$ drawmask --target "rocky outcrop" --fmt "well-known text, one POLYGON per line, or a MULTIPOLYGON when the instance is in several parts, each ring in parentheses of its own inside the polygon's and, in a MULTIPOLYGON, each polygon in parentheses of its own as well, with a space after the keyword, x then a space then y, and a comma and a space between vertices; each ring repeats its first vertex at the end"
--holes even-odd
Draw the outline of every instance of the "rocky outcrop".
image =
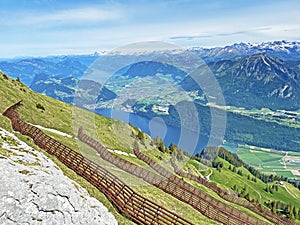
POLYGON ((52 225, 62 224, 66 225, 71 224, 84 224, 113 225, 118 223, 114 217, 99 201, 94 198, 90 197, 86 190, 81 187, 76 183, 65 176, 62 172, 51 160, 41 153, 31 148, 25 143, 21 141, 14 135, 0 128, 0 200, 0 224, 10 225, 11 224, 43 224, 52 225))

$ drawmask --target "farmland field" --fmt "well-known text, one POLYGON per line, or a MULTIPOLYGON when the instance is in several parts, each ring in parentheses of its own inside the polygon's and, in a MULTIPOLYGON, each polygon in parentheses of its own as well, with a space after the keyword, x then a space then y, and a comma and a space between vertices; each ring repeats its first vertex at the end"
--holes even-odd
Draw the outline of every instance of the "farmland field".
POLYGON ((296 152, 288 152, 269 149, 256 147, 257 146, 242 145, 238 145, 236 152, 240 159, 246 163, 256 168, 260 171, 268 174, 272 174, 300 180, 300 153, 296 152))

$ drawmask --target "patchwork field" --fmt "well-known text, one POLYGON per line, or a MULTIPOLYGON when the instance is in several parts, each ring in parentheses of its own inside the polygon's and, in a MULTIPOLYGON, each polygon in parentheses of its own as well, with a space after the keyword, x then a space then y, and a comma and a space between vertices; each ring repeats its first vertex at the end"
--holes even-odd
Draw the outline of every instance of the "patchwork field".
POLYGON ((258 147, 254 146, 244 145, 238 145, 236 152, 240 159, 242 159, 245 163, 249 164, 263 172, 276 175, 290 178, 300 180, 300 153, 296 152, 291 152, 281 151, 258 147))

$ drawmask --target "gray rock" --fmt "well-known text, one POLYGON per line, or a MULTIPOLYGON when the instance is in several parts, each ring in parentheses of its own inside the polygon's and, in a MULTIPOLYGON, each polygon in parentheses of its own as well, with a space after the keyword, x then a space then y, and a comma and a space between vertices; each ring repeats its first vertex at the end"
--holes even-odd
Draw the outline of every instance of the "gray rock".
POLYGON ((64 175, 55 165, 51 160, 41 153, 31 148, 25 143, 21 141, 14 135, 0 128, 0 149, 8 151, 9 155, 0 153, 0 220, 0 224, 11 225, 36 224, 59 225, 80 224, 115 225, 117 222, 113 215, 97 200, 89 196, 88 192, 79 185, 64 175))

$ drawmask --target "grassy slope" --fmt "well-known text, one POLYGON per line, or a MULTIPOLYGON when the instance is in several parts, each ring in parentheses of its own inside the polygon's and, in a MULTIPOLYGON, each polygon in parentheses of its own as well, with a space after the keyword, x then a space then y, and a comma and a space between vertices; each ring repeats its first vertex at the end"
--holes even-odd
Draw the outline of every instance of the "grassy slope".
MULTIPOLYGON (((95 118, 97 134, 103 143, 111 149, 118 149, 123 151, 132 153, 131 147, 134 140, 131 133, 136 133, 136 129, 119 121, 106 118, 81 110, 76 110, 76 120, 72 113, 73 107, 67 104, 33 92, 21 83, 11 80, 6 80, 0 73, 0 93, 1 99, 0 112, 3 112, 9 106, 22 99, 24 104, 19 110, 23 119, 34 124, 38 124, 49 128, 53 128, 75 136, 73 129, 78 127, 78 124, 83 124, 86 132, 92 131, 93 129, 90 118, 95 118), (45 107, 45 111, 40 110, 35 107, 38 102, 45 107), (72 123, 75 119, 75 125, 72 123)), ((110 164, 100 159, 94 150, 81 143, 77 143, 76 139, 64 137, 50 132, 45 132, 77 151, 81 151, 82 154, 103 166, 135 189, 135 190, 183 216, 196 224, 214 224, 216 223, 197 212, 189 206, 179 201, 157 189, 130 175, 121 171, 110 164)), ((293 203, 299 208, 299 200, 300 192, 289 185, 288 187, 294 196, 289 195, 281 186, 278 193, 272 195, 264 191, 265 185, 260 180, 256 183, 247 180, 248 172, 243 169, 243 176, 233 173, 227 169, 229 164, 224 161, 224 167, 221 173, 214 169, 211 177, 212 181, 216 182, 220 185, 230 190, 235 183, 241 190, 247 182, 250 198, 258 199, 261 194, 263 201, 270 200, 279 200, 293 203)), ((53 157, 50 156, 67 175, 87 189, 91 195, 97 198, 102 202, 113 212, 120 224, 134 224, 118 213, 109 202, 104 195, 82 178, 78 176, 53 157)), ((209 169, 193 160, 189 160, 185 168, 194 171, 203 171, 209 173, 211 169, 209 169)), ((10 121, 2 116, 0 116, 0 126, 10 131, 10 121)), ((153 149, 150 139, 146 138, 145 145, 140 145, 141 150, 149 150, 153 149)), ((121 156, 144 167, 149 168, 148 166, 131 157, 121 156)), ((147 155, 158 161, 157 155, 157 151, 147 151, 147 155)), ((201 186, 198 187, 202 189, 218 198, 215 193, 201 186)), ((17 135, 22 139, 33 145, 32 141, 21 135, 17 135)), ((242 207, 237 206, 233 205, 245 211, 242 207)), ((171 167, 167 163, 165 167, 171 167)), ((162 157, 167 159, 167 156, 162 157)))
MULTIPOLYGON (((294 205, 298 210, 300 207, 300 191, 291 185, 286 182, 284 182, 289 191, 288 193, 285 188, 279 185, 278 186, 278 191, 276 191, 272 194, 265 191, 266 185, 261 181, 258 178, 256 182, 247 179, 249 174, 251 179, 253 176, 244 168, 237 168, 237 171, 241 170, 243 175, 242 176, 232 172, 228 168, 230 164, 226 161, 219 158, 218 161, 222 161, 224 166, 220 172, 216 169, 212 169, 213 171, 211 178, 212 181, 225 188, 233 190, 232 189, 235 184, 239 190, 242 190, 246 185, 247 191, 250 195, 250 199, 254 199, 260 201, 261 203, 271 201, 279 201, 294 205)), ((276 184, 276 182, 272 182, 268 184, 271 185, 276 184)))
MULTIPOLYGON (((80 109, 76 109, 76 120, 74 126, 74 113, 72 114, 73 107, 67 104, 34 92, 21 83, 11 79, 6 79, 0 72, 0 112, 4 112, 5 109, 20 100, 23 100, 24 107, 19 108, 19 112, 21 116, 25 121, 61 131, 71 135, 76 136, 76 132, 72 131, 78 127, 78 123, 83 124, 86 131, 93 135, 93 127, 90 118, 95 119, 96 129, 100 139, 108 148, 122 150, 126 152, 132 152, 131 148, 135 139, 132 137, 132 133, 137 132, 132 127, 119 121, 102 117, 80 109), (44 111, 36 108, 36 104, 39 103, 46 109, 44 111)), ((139 192, 143 194, 169 209, 173 210, 187 219, 196 224, 217 224, 187 205, 173 198, 169 195, 118 169, 99 158, 94 150, 81 143, 77 143, 77 139, 64 137, 50 132, 46 132, 63 143, 105 167, 139 192)), ((65 174, 87 189, 90 194, 98 199, 113 212, 120 224, 135 224, 125 217, 118 213, 104 195, 82 178, 77 175, 53 157, 45 153, 63 170, 65 174)), ((0 126, 11 131, 10 121, 6 118, 0 115, 0 126)), ((17 134, 19 138, 38 149, 31 140, 27 137, 17 134)), ((147 138, 145 146, 141 146, 144 150, 153 148, 150 144, 150 140, 147 138)))
MULTIPOLYGON (((217 161, 222 161, 224 166, 220 172, 216 169, 207 167, 197 161, 190 159, 187 160, 185 164, 181 165, 184 170, 188 171, 192 171, 196 174, 202 173, 204 175, 208 175, 212 170, 211 181, 224 188, 233 191, 233 186, 236 185, 238 190, 242 190, 246 186, 251 199, 257 200, 262 203, 270 201, 280 201, 285 203, 294 205, 298 210, 300 207, 300 191, 292 185, 286 182, 283 182, 288 190, 288 192, 286 189, 275 182, 268 183, 269 186, 278 185, 278 191, 274 191, 274 193, 269 193, 264 190, 267 185, 259 179, 255 182, 251 180, 254 176, 247 170, 243 167, 237 168, 237 171, 240 170, 242 171, 242 176, 228 169, 230 165, 233 169, 233 167, 230 163, 218 157, 217 161), (249 174, 250 180, 247 179, 249 174)), ((187 180, 189 182, 195 186, 203 190, 221 201, 226 202, 215 193, 207 188, 187 180)), ((262 219, 264 218, 254 214, 248 210, 244 208, 229 202, 226 203, 242 210, 262 219)), ((154 151, 148 151, 146 154, 157 161, 157 153, 154 151)), ((168 158, 167 154, 163 155, 164 161, 168 158)), ((295 221, 299 223, 300 221, 295 221)), ((167 165, 164 166, 168 167, 167 165)))

